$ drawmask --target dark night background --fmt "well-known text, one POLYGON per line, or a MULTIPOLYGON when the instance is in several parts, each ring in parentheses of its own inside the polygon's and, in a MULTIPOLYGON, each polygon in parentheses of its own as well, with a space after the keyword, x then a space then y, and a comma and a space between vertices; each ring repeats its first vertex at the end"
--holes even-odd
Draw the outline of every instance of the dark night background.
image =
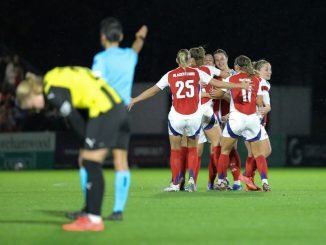
MULTIPOLYGON (((224 48, 229 54, 229 63, 231 67, 236 55, 245 54, 253 59, 266 58, 272 63, 273 68, 272 85, 284 85, 309 86, 313 88, 313 133, 326 132, 325 72, 325 64, 326 52, 324 35, 326 19, 326 1, 269 1, 265 0, 257 1, 198 1, 193 0, 137 1, 128 0, 112 1, 108 0, 104 1, 97 0, 91 1, 72 0, 62 1, 34 1, 8 0, 1 3, 0 16, 0 28, 1 32, 0 41, 10 52, 16 53, 35 67, 38 71, 43 72, 55 66, 70 65, 91 66, 93 55, 100 50, 98 24, 103 17, 114 16, 120 19, 124 25, 125 39, 121 46, 130 46, 134 38, 135 33, 141 25, 146 24, 149 28, 149 34, 139 60, 136 75, 135 82, 157 81, 164 73, 175 67, 175 58, 177 50, 181 48, 188 48, 199 45, 205 45, 208 52, 212 52, 218 48, 224 48)), ((300 98, 298 98, 298 106, 296 110, 300 108, 300 98)))

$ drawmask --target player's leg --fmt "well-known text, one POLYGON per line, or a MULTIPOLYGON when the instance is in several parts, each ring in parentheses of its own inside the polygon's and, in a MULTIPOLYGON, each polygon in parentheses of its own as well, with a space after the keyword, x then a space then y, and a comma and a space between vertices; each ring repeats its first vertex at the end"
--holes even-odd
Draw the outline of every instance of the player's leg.
POLYGON ((204 148, 204 143, 200 143, 200 145, 199 143, 197 147, 198 151, 198 161, 197 168, 195 172, 195 181, 197 184, 197 180, 201 165, 201 161, 204 148))
POLYGON ((105 188, 103 172, 102 168, 102 164, 108 152, 108 149, 99 149, 97 150, 85 150, 81 151, 82 163, 87 172, 87 178, 86 201, 86 205, 85 209, 86 215, 81 216, 72 223, 63 225, 63 229, 66 231, 100 231, 104 229, 104 224, 102 220, 101 214, 101 210, 104 193, 104 188, 105 188))
MULTIPOLYGON (((260 142, 262 154, 266 159, 271 153, 271 147, 268 135, 264 127, 262 125, 261 127, 261 135, 259 140, 260 142)), ((252 156, 252 154, 251 154, 251 158, 249 154, 248 161, 248 163, 246 167, 246 176, 251 177, 254 183, 255 172, 257 168, 255 157, 252 156)), ((250 150, 250 154, 251 153, 251 146, 252 145, 247 142, 247 144, 246 144, 250 150)), ((247 191, 252 191, 250 188, 246 188, 247 191)), ((262 190, 258 187, 257 185, 257 190, 262 190)))
POLYGON ((265 191, 269 191, 271 190, 269 186, 268 179, 268 168, 266 159, 264 155, 263 156, 264 151, 263 147, 264 147, 261 141, 250 142, 251 146, 251 148, 256 161, 257 167, 258 170, 261 178, 263 189, 265 191))
MULTIPOLYGON (((214 153, 212 145, 210 143, 210 158, 208 166, 208 190, 213 190, 214 184, 215 179, 217 174, 217 169, 214 160, 214 153)), ((219 148, 218 155, 220 155, 220 147, 221 149, 220 145, 219 148)))
POLYGON ((78 161, 79 169, 80 180, 81 188, 85 198, 86 198, 86 193, 87 177, 87 172, 85 168, 82 164, 81 151, 83 150, 80 150, 79 153, 78 161))
MULTIPOLYGON (((245 123, 246 117, 239 113, 233 112, 235 113, 230 113, 229 118, 224 128, 221 141, 222 148, 221 153, 218 164, 218 181, 215 189, 220 190, 225 190, 226 188, 225 180, 227 172, 229 160, 229 154, 234 146, 239 136, 243 136, 242 133, 245 127, 245 123)), ((243 177, 241 175, 241 180, 248 185, 253 185, 249 178, 243 177)))
POLYGON ((169 186, 163 190, 166 192, 170 192, 179 191, 180 189, 180 185, 184 180, 183 181, 184 176, 184 172, 182 172, 182 159, 181 146, 182 136, 184 131, 184 127, 185 123, 184 120, 178 119, 170 119, 168 123, 169 138, 171 151, 170 149, 170 165, 172 176, 171 182, 169 186))
POLYGON ((179 185, 182 181, 183 183, 183 174, 181 170, 181 163, 182 159, 181 152, 180 147, 181 149, 181 135, 170 135, 169 137, 171 149, 170 160, 170 164, 172 172, 172 181, 173 185, 179 185))
POLYGON ((264 153, 265 158, 267 158, 271 155, 272 151, 272 149, 269 137, 266 137, 268 138, 262 140, 261 144, 263 145, 264 153))
MULTIPOLYGON (((78 158, 78 162, 80 169, 80 181, 82 186, 84 201, 84 205, 82 209, 77 211, 69 212, 66 213, 66 217, 73 220, 85 215, 87 211, 87 185, 89 178, 87 169, 84 164, 85 159, 85 152, 87 152, 86 157, 93 157, 90 159, 86 158, 88 160, 92 160, 92 158, 97 158, 99 153, 101 164, 103 161, 101 155, 100 151, 95 148, 100 148, 102 150, 108 147, 106 146, 99 146, 100 141, 102 141, 102 137, 100 135, 101 124, 104 122, 108 123, 107 120, 106 115, 102 115, 96 118, 90 118, 87 123, 86 133, 86 137, 85 137, 83 149, 80 150, 78 158), (93 151, 95 152, 93 155, 93 151)), ((114 121, 112 126, 114 127, 114 121)))
POLYGON ((193 192, 196 191, 196 172, 198 169, 198 137, 196 136, 191 136, 193 137, 188 137, 188 149, 187 162, 189 171, 188 190, 189 192, 193 192))
POLYGON ((255 159, 252 154, 251 147, 250 143, 248 141, 244 141, 248 154, 246 161, 245 174, 245 176, 254 178, 254 174, 256 167, 255 159))
POLYGON ((251 187, 247 185, 245 190, 248 192, 249 191, 261 191, 261 188, 256 185, 254 181, 255 179, 255 172, 257 168, 255 157, 253 156, 251 148, 251 144, 247 141, 244 141, 245 145, 247 149, 248 155, 246 160, 246 164, 244 176, 248 177, 252 182, 254 184, 254 188, 251 187))
POLYGON ((130 119, 127 110, 123 107, 121 114, 121 118, 120 125, 118 131, 118 137, 115 142, 112 152, 113 158, 113 163, 115 171, 114 194, 114 202, 113 206, 112 213, 104 219, 115 221, 119 221, 123 219, 123 214, 128 198, 131 180, 131 175, 128 163, 128 152, 130 137, 130 119))
POLYGON ((196 184, 195 180, 196 172, 198 169, 198 136, 200 132, 201 128, 201 117, 197 117, 199 118, 196 118, 185 120, 186 124, 184 130, 187 137, 188 146, 187 163, 189 172, 188 189, 189 192, 193 192, 196 191, 196 184))
POLYGON ((112 150, 113 159, 113 163, 115 170, 115 177, 114 188, 115 186, 114 193, 115 191, 114 198, 114 203, 113 207, 112 214, 105 218, 108 220, 119 221, 123 219, 123 213, 128 197, 131 180, 131 176, 128 164, 128 155, 126 149, 118 149, 116 148, 112 150))
POLYGON ((240 156, 237 149, 237 141, 230 153, 230 165, 231 171, 233 178, 234 184, 233 182, 232 190, 241 190, 240 176, 241 174, 241 161, 240 156))
POLYGON ((227 135, 223 135, 223 138, 221 152, 218 162, 218 166, 217 170, 218 174, 218 179, 217 183, 214 187, 214 189, 222 191, 227 189, 227 185, 225 179, 226 179, 229 162, 229 155, 237 139, 236 138, 228 137, 227 135))
POLYGON ((252 117, 247 130, 246 130, 245 134, 246 139, 250 142, 251 148, 252 153, 255 159, 260 176, 262 181, 263 189, 265 191, 269 191, 271 190, 268 183, 268 168, 266 159, 264 155, 264 145, 262 142, 262 131, 263 131, 259 123, 259 119, 256 117, 252 117), (256 125, 259 124, 258 126, 256 125))
POLYGON ((210 117, 204 116, 203 119, 203 126, 205 134, 208 140, 211 144, 212 160, 209 165, 209 177, 208 188, 213 187, 214 181, 216 177, 216 172, 220 155, 221 149, 220 143, 221 137, 221 129, 217 119, 216 116, 212 110, 210 110, 210 117))
POLYGON ((195 183, 197 183, 197 180, 200 169, 201 163, 201 159, 203 152, 204 147, 204 143, 207 142, 207 139, 205 134, 202 128, 201 127, 200 132, 198 137, 198 141, 197 148, 198 154, 197 167, 195 169, 195 173, 194 171, 195 179, 194 177, 195 183))
POLYGON ((187 156, 188 148, 187 137, 183 135, 182 137, 181 144, 180 152, 181 154, 181 172, 183 180, 182 181, 180 184, 180 190, 184 191, 185 187, 186 172, 188 167, 187 166, 187 156))

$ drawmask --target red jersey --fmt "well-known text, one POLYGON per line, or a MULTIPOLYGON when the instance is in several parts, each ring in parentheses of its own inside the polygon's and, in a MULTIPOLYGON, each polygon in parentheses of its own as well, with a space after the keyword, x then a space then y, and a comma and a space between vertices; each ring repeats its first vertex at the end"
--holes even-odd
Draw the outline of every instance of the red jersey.
MULTIPOLYGON (((230 112, 230 103, 223 99, 214 99, 213 102, 213 108, 215 115, 219 116, 219 118, 226 115, 230 112)), ((223 81, 222 77, 213 77, 216 79, 220 81, 223 81)))
POLYGON ((259 90, 260 80, 258 76, 255 76, 251 77, 247 74, 242 72, 237 74, 230 77, 229 78, 229 82, 232 83, 250 82, 252 84, 253 88, 252 90, 247 90, 238 88, 234 89, 231 90, 231 96, 230 111, 235 111, 235 110, 248 115, 255 114, 257 111, 256 103, 258 90, 259 90))
MULTIPOLYGON (((204 72, 210 76, 212 76, 211 77, 220 75, 220 70, 215 67, 211 66, 197 66, 193 68, 196 68, 204 72)), ((209 84, 202 84, 202 91, 205 92, 209 93, 210 91, 214 86, 213 86, 209 84)), ((208 97, 202 97, 201 100, 201 104, 204 104, 212 100, 208 97)))
POLYGON ((207 84, 211 79, 211 77, 205 73, 197 69, 188 67, 184 68, 180 67, 176 69, 169 72, 162 77, 160 81, 156 84, 160 89, 164 89, 164 88, 169 85, 172 93, 173 103, 172 105, 174 110, 178 113, 184 115, 190 115, 195 113, 198 111, 200 104, 200 83, 207 84))

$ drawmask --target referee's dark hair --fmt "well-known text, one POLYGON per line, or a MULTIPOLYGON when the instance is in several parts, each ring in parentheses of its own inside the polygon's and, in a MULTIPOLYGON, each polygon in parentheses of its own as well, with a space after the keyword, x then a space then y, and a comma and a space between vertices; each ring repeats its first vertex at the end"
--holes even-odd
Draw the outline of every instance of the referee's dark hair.
POLYGON ((121 24, 119 20, 115 18, 111 17, 110 17, 102 20, 100 24, 100 32, 105 35, 106 38, 111 42, 120 42, 123 34, 123 29, 121 24))

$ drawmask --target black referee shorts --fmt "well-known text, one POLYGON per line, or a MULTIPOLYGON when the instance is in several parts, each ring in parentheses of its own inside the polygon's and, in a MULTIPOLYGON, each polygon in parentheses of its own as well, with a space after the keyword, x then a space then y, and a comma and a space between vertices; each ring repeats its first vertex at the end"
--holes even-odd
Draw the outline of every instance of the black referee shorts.
POLYGON ((90 118, 87 124, 85 141, 84 144, 84 149, 90 150, 94 150, 104 148, 122 149, 127 150, 129 145, 130 133, 129 112, 128 114, 127 107, 122 103, 117 105, 111 110, 105 113, 100 114, 97 118, 90 118))

